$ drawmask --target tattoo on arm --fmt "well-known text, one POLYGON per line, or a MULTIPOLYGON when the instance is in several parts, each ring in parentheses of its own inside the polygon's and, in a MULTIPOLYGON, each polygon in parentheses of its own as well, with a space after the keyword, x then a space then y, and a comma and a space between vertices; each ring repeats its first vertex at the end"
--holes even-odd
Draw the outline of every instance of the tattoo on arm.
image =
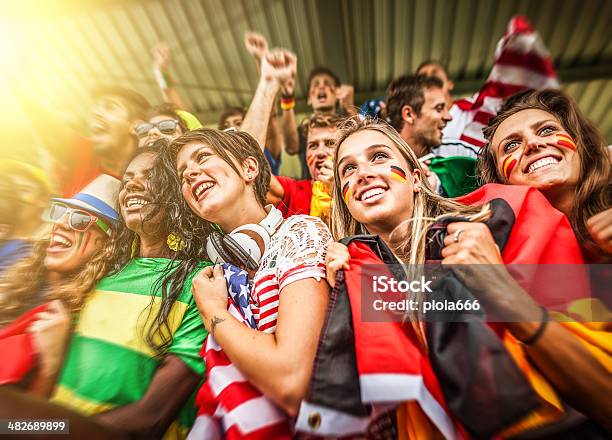
POLYGON ((213 337, 214 337, 215 329, 217 325, 225 321, 225 319, 220 318, 216 316, 213 316, 212 320, 211 318, 211 325, 210 332, 213 337))

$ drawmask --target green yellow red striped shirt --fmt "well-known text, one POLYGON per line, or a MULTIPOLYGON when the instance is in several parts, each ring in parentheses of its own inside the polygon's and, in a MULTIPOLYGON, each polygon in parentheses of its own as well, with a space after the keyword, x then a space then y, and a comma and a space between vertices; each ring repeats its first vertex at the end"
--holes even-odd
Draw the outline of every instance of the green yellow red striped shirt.
MULTIPOLYGON (((146 337, 150 324, 155 318, 161 304, 161 278, 166 270, 177 266, 171 260, 160 258, 137 258, 132 260, 118 273, 104 278, 88 298, 80 314, 53 400, 58 403, 88 415, 92 415, 138 401, 145 393, 163 357, 147 344, 146 337)), ((169 329, 173 340, 166 353, 177 356, 199 375, 204 374, 204 364, 198 353, 202 346, 206 333, 191 293, 192 278, 209 262, 203 262, 188 278, 169 315, 169 329)), ((183 438, 195 418, 195 410, 191 398, 166 434, 165 438, 183 438)))

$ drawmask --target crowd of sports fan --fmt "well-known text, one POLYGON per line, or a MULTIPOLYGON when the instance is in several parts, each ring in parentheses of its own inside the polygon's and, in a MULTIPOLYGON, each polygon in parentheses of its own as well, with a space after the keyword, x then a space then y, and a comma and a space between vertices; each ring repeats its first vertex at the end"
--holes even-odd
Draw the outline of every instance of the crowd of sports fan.
POLYGON ((215 129, 206 127, 184 105, 172 79, 169 49, 161 46, 154 51, 154 73, 165 102, 153 106, 141 95, 118 84, 96 90, 88 138, 75 137, 54 154, 63 165, 52 177, 29 163, 0 159, 0 351, 0 417, 8 419, 69 419, 71 434, 81 438, 377 438, 608 438, 612 429, 612 348, 609 280, 612 259, 611 154, 603 137, 570 96, 557 88, 525 89, 501 98, 496 114, 484 122, 484 146, 448 134, 462 107, 451 98, 454 85, 443 63, 430 60, 390 83, 385 96, 357 108, 353 89, 327 67, 313 67, 308 78, 296 77, 298 58, 288 49, 271 49, 263 36, 247 32, 244 44, 258 66, 259 80, 249 107, 224 109, 215 129), (373 323, 362 319, 358 280, 368 263, 390 270, 395 262, 421 268, 426 263, 462 266, 435 288, 442 298, 476 299, 486 312, 450 320, 428 320, 419 309, 373 323), (533 273, 513 274, 509 265, 562 265, 562 304, 530 289, 533 273), (297 120, 295 82, 306 81, 310 115, 297 120), (282 154, 299 156, 299 179, 281 175, 282 154), (591 273, 587 264, 604 267, 591 273))

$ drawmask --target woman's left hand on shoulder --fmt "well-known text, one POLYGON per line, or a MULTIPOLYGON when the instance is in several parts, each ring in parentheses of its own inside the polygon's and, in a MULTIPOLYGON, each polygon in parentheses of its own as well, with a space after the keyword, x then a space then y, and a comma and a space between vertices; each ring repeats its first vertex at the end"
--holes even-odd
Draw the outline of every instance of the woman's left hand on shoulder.
POLYGON ((220 310, 226 311, 228 306, 228 291, 223 268, 220 264, 207 266, 193 278, 191 290, 198 308, 203 317, 210 317, 216 312, 220 310))
POLYGON ((447 231, 448 233, 444 240, 444 247, 441 252, 443 264, 503 264, 503 262, 499 248, 495 242, 489 228, 484 223, 474 222, 457 222, 448 224, 447 231))
POLYGON ((587 220, 587 227, 589 233, 593 239, 605 253, 612 254, 612 207, 593 216, 587 220))

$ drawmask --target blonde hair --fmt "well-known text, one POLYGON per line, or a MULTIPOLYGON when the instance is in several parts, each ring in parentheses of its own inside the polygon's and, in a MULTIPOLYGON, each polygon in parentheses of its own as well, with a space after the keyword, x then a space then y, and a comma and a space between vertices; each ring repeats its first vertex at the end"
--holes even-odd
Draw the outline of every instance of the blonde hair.
MULTIPOLYGON (((414 194, 414 204, 412 217, 409 221, 410 226, 399 243, 387 243, 398 255, 405 264, 425 264, 425 235, 429 226, 440 217, 448 215, 457 215, 466 217, 473 221, 482 221, 490 216, 487 204, 482 207, 467 206, 451 199, 444 198, 436 194, 429 185, 426 179, 422 179, 420 191, 414 194)), ((340 133, 334 155, 334 163, 337 164, 339 151, 342 144, 347 138, 356 133, 367 130, 377 131, 385 135, 393 142, 409 165, 412 171, 418 170, 423 177, 424 172, 414 152, 393 127, 382 121, 370 118, 361 119, 357 117, 346 119, 340 127, 340 133)), ((360 234, 368 234, 366 227, 353 218, 343 199, 341 191, 340 177, 337 168, 334 174, 334 183, 331 213, 331 229, 334 239, 338 240, 345 237, 360 234)))
MULTIPOLYGON (((491 217, 490 205, 476 206, 467 206, 456 201, 439 196, 430 187, 426 179, 422 179, 420 191, 415 193, 412 218, 398 227, 390 236, 391 243, 386 243, 401 263, 410 265, 407 274, 410 278, 420 275, 419 265, 424 265, 426 257, 426 234, 429 226, 441 217, 449 215, 463 216, 472 221, 483 221, 491 217)), ((418 170, 423 177, 424 172, 414 152, 393 127, 382 121, 370 118, 353 117, 344 121, 340 128, 340 133, 334 155, 334 162, 337 166, 340 147, 345 140, 356 133, 367 130, 377 131, 385 135, 393 142, 412 170, 418 170)), ((337 169, 335 168, 330 227, 335 240, 354 235, 369 233, 365 226, 354 219, 342 197, 340 177, 337 169)), ((421 324, 423 316, 419 313, 411 312, 404 317, 409 319, 423 346, 427 346, 421 324)), ((410 299, 423 303, 423 293, 410 293, 410 299)))

